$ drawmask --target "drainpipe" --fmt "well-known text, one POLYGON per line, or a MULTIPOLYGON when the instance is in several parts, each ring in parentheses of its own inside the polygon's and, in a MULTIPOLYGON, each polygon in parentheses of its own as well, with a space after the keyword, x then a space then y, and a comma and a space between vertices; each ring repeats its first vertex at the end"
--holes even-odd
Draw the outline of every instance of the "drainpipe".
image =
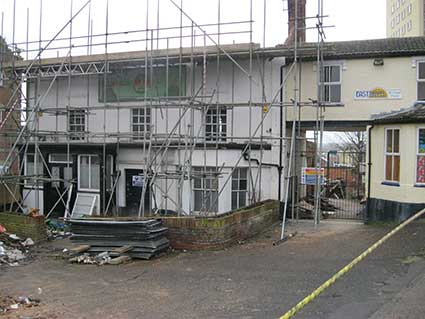
POLYGON ((371 157, 371 145, 372 140, 371 133, 374 126, 375 125, 371 125, 369 129, 368 138, 368 164, 367 162, 368 168, 368 182, 367 201, 367 206, 366 208, 367 216, 370 216, 370 198, 371 178, 371 168, 372 164, 371 157))
POLYGON ((283 160, 282 156, 283 146, 283 75, 284 65, 280 65, 280 105, 279 114, 280 118, 279 131, 279 154, 278 175, 278 199, 280 203, 281 201, 281 190, 282 180, 283 160))

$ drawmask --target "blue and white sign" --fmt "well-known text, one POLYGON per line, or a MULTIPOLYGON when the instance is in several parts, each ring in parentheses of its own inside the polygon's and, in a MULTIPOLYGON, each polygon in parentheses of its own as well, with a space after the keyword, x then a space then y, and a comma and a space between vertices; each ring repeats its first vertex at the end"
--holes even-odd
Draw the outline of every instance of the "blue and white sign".
POLYGON ((132 186, 135 187, 143 187, 143 177, 139 175, 133 175, 132 178, 132 186))
POLYGON ((402 98, 401 91, 400 89, 386 89, 379 87, 378 87, 371 90, 356 90, 354 94, 354 99, 357 100, 383 99, 400 99, 402 98))

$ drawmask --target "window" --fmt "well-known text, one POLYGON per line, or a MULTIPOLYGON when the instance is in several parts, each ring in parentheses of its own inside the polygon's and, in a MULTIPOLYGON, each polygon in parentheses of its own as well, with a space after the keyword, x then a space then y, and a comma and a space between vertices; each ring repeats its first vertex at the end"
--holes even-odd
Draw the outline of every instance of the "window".
POLYGON ((138 140, 140 140, 144 138, 145 132, 147 135, 150 131, 151 117, 151 109, 149 108, 135 108, 137 109, 132 109, 132 125, 133 139, 138 140))
POLYGON ((404 20, 406 16, 406 10, 403 10, 401 13, 401 19, 404 20))
POLYGON ((394 3, 393 5, 392 3, 391 10, 392 15, 395 11, 394 3))
POLYGON ((397 9, 400 8, 400 0, 397 0, 396 3, 396 7, 397 9))
POLYGON ((78 188, 81 190, 93 190, 98 191, 100 187, 100 172, 99 157, 96 155, 79 155, 78 170, 79 175, 78 180, 78 188))
POLYGON ((232 178, 232 210, 237 209, 243 207, 247 205, 248 178, 247 172, 247 168, 238 168, 233 171, 232 178))
POLYGON ((412 12, 412 4, 410 3, 407 7, 407 13, 410 15, 412 12))
POLYGON ((424 101, 425 99, 425 61, 422 61, 417 63, 417 100, 422 101, 424 101))
POLYGON ((68 160, 68 155, 66 154, 49 154, 49 163, 57 163, 64 164, 71 163, 72 165, 72 156, 70 155, 68 160))
MULTIPOLYGON (((42 156, 38 155, 37 160, 37 166, 35 166, 35 154, 30 154, 28 153, 25 158, 25 176, 31 177, 38 176, 43 176, 43 170, 44 168, 42 156), (35 167, 37 167, 37 170, 35 170, 35 167)), ((36 185, 35 181, 31 179, 26 179, 25 182, 26 185, 36 185)), ((39 182, 37 184, 41 186, 41 181, 37 181, 39 182)))
POLYGON ((341 102, 341 65, 329 65, 323 67, 323 73, 321 77, 323 86, 323 95, 324 93, 323 100, 324 102, 335 103, 341 102))
POLYGON ((207 112, 205 118, 205 137, 207 141, 214 141, 225 142, 227 134, 227 109, 223 107, 217 109, 216 107, 211 107, 207 112))
POLYGON ((385 139, 385 180, 391 182, 400 182, 400 163, 399 140, 399 129, 386 129, 385 131, 386 135, 385 139))
POLYGON ((404 35, 406 31, 406 27, 407 26, 403 25, 401 31, 402 29, 402 35, 404 35))
POLYGON ((396 19, 396 23, 399 24, 400 22, 400 14, 397 14, 396 19))
POLYGON ((395 24, 394 19, 391 19, 391 28, 394 28, 395 24))
POLYGON ((85 110, 70 110, 69 112, 69 116, 68 120, 70 137, 71 140, 84 140, 85 124, 85 110))
POLYGON ((421 128, 419 129, 418 129, 417 150, 417 156, 416 175, 416 183, 424 183, 425 185, 425 128, 421 128))
POLYGON ((209 167, 204 168, 194 168, 194 175, 195 175, 193 187, 194 197, 194 210, 199 212, 203 211, 214 212, 218 212, 218 177, 215 168, 209 167))
POLYGON ((407 23, 407 29, 409 32, 412 28, 412 23, 410 19, 407 23))

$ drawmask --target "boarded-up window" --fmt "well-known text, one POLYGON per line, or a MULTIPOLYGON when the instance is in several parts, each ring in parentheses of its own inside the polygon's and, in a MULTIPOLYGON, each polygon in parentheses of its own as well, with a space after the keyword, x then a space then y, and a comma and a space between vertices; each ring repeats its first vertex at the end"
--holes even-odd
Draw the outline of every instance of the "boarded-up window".
POLYGON ((416 183, 425 183, 425 128, 420 128, 422 129, 418 129, 417 153, 417 158, 416 177, 416 183))
POLYGON ((385 154, 385 180, 389 181, 400 182, 400 152, 399 147, 400 133, 399 129, 386 129, 385 140, 385 147, 386 145, 385 154))

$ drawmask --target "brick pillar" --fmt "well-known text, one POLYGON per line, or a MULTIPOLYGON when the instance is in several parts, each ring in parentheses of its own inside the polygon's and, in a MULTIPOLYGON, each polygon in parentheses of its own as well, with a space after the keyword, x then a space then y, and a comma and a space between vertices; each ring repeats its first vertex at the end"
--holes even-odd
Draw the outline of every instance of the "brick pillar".
POLYGON ((306 25, 305 21, 306 11, 306 0, 288 0, 288 19, 289 23, 288 30, 288 36, 285 42, 285 46, 293 46, 295 41, 295 32, 296 10, 296 2, 298 7, 297 10, 297 17, 298 25, 297 36, 298 42, 305 42, 306 38, 306 31, 305 29, 306 25))

